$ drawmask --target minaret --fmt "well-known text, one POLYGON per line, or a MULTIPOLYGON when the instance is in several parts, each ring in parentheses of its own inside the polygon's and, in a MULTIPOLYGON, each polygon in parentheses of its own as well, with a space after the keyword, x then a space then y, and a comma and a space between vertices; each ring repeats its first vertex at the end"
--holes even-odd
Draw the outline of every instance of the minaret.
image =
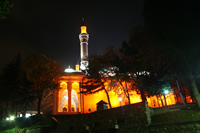
POLYGON ((88 44, 89 34, 87 34, 87 28, 84 24, 84 17, 83 19, 83 23, 81 27, 81 33, 79 34, 80 44, 80 54, 81 58, 80 67, 81 70, 86 70, 89 64, 88 59, 88 44))

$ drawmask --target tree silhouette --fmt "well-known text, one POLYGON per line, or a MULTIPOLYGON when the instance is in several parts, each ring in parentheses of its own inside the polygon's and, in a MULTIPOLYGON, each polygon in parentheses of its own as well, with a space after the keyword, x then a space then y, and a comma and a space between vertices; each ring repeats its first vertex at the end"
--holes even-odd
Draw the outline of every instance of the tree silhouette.
MULTIPOLYGON (((196 82, 197 77, 196 76, 200 69, 194 69, 194 65, 195 66, 200 63, 198 59, 199 59, 199 52, 200 48, 199 44, 200 40, 196 35, 200 34, 200 29, 197 25, 199 24, 200 20, 196 15, 196 13, 199 9, 196 2, 186 1, 182 1, 181 3, 177 1, 160 1, 156 0, 156 1, 145 0, 145 4, 143 14, 145 22, 145 26, 148 31, 148 35, 153 49, 155 54, 156 53, 159 60, 157 60, 157 65, 158 63, 162 64, 161 67, 165 67, 169 70, 173 71, 170 73, 174 73, 176 79, 180 80, 183 76, 188 84, 189 89, 191 89, 198 105, 200 108, 200 99, 198 90, 196 82)), ((152 64, 153 67, 156 67, 156 64, 152 64)))
MULTIPOLYGON (((15 112, 13 111, 17 111, 22 112, 23 116, 25 116, 26 112, 26 106, 30 104, 34 99, 34 93, 32 90, 32 83, 28 80, 25 72, 22 66, 22 62, 20 56, 19 54, 18 56, 13 59, 12 62, 8 63, 4 68, 3 70, 3 74, 1 77, 1 94, 0 98, 1 101, 6 103, 7 106, 9 101, 12 105, 12 113, 14 116, 15 112)), ((6 109, 5 113, 6 111, 7 112, 7 108, 6 109)), ((7 116, 8 114, 6 113, 6 114, 7 116)))
POLYGON ((57 62, 43 55, 37 54, 39 55, 34 55, 30 56, 25 60, 24 65, 25 70, 29 81, 31 81, 33 84, 33 88, 35 92, 35 96, 37 97, 38 101, 37 110, 38 108, 38 114, 40 114, 40 108, 43 96, 45 90, 51 90, 56 88, 60 85, 58 83, 58 79, 60 76, 62 67, 61 69, 61 67, 57 62))
POLYGON ((13 6, 13 4, 11 4, 10 0, 1 0, 0 3, 0 19, 5 19, 7 14, 10 13, 10 8, 14 7, 13 6))

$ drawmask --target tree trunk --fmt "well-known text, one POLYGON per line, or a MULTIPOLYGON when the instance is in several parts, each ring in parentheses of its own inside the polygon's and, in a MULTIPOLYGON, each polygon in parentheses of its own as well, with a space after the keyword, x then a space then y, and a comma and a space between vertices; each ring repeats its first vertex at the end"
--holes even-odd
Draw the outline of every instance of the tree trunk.
POLYGON ((13 99, 12 102, 12 115, 16 114, 14 112, 15 104, 13 99))
POLYGON ((158 95, 156 95, 157 99, 158 106, 160 107, 159 99, 158 95))
POLYGON ((109 95, 106 89, 105 88, 104 86, 104 90, 107 96, 107 98, 110 109, 112 109, 111 103, 110 100, 109 95))
POLYGON ((167 106, 166 96, 164 95, 165 106, 167 106))
MULTIPOLYGON (((177 103, 181 103, 179 101, 178 93, 176 93, 176 94, 177 103)), ((177 89, 178 89, 178 88, 177 87, 177 89)))
POLYGON ((24 110, 23 108, 23 114, 22 114, 24 118, 26 115, 26 101, 24 104, 24 108, 23 106, 24 110))
POLYGON ((199 92, 197 87, 195 78, 194 78, 190 69, 188 67, 188 73, 189 85, 189 89, 191 89, 194 97, 196 101, 198 107, 200 110, 200 99, 199 92))
POLYGON ((141 95, 142 102, 148 101, 147 100, 145 94, 145 88, 144 90, 142 86, 141 88, 142 84, 141 86, 140 82, 138 82, 138 87, 140 91, 141 95))
POLYGON ((123 89, 123 91, 128 100, 129 104, 132 104, 130 102, 130 98, 129 93, 127 88, 127 84, 125 80, 126 88, 126 90, 124 87, 121 81, 120 84, 123 89))
POLYGON ((181 91, 178 80, 176 78, 177 87, 179 91, 179 93, 182 99, 184 105, 186 105, 184 98, 181 92, 181 91))
POLYGON ((162 99, 160 95, 159 95, 162 105, 163 108, 164 106, 164 104, 162 99))
POLYGON ((40 114, 40 108, 42 97, 39 97, 38 100, 38 114, 40 114))
POLYGON ((198 89, 196 83, 196 81, 193 75, 188 61, 185 56, 184 57, 186 64, 186 73, 188 76, 189 83, 189 87, 192 91, 194 97, 196 101, 198 107, 200 110, 200 98, 198 89))
POLYGON ((134 82, 139 90, 141 95, 141 99, 143 103, 144 102, 146 101, 145 92, 143 88, 141 87, 142 85, 141 86, 139 82, 134 79, 136 78, 132 76, 132 78, 134 82), (136 84, 136 82, 137 82, 137 83, 136 84))
POLYGON ((140 90, 142 102, 145 102, 146 100, 145 93, 143 89, 141 87, 140 90))
POLYGON ((187 94, 184 87, 181 87, 182 92, 184 97, 185 102, 187 105, 187 94))
POLYGON ((8 117, 8 101, 6 101, 6 104, 5 109, 6 107, 5 113, 5 117, 8 117))
MULTIPOLYGON (((178 94, 176 93, 176 89, 174 89, 174 94, 176 95, 176 103, 179 103, 179 98, 178 98, 178 94)), ((178 89, 178 88, 177 88, 178 89)))
POLYGON ((131 104, 130 99, 130 97, 127 86, 127 82, 125 80, 126 87, 126 91, 129 104, 131 104))
POLYGON ((197 88, 195 79, 194 78, 190 80, 190 84, 191 90, 192 88, 193 95, 195 99, 199 109, 200 109, 200 98, 198 88, 197 88))
POLYGON ((193 104, 195 100, 194 101, 194 97, 191 89, 188 88, 192 101, 193 104))
POLYGON ((7 101, 3 103, 3 118, 9 117, 8 116, 8 101, 7 101))

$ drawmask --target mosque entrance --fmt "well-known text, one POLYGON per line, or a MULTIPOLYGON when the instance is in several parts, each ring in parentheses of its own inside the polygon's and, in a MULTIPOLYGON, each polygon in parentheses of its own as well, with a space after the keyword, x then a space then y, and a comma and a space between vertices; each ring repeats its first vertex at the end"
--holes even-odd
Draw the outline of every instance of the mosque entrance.
POLYGON ((66 90, 68 89, 64 90, 61 96, 61 97, 60 101, 61 99, 60 108, 59 112, 69 112, 70 110, 69 108, 71 108, 71 113, 72 112, 76 112, 78 111, 79 103, 78 96, 76 92, 72 89, 71 94, 71 107, 70 107, 68 106, 69 102, 68 94, 68 90, 66 90))

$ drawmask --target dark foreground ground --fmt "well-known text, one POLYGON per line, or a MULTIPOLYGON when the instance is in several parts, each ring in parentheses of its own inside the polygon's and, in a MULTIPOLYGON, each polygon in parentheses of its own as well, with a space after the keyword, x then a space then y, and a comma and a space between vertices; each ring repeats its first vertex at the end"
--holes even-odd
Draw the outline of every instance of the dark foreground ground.
MULTIPOLYGON (((160 108, 156 108, 152 109, 151 114, 152 114, 151 119, 151 125, 157 125, 178 123, 196 121, 200 121, 200 111, 195 104, 187 104, 186 106, 182 105, 176 105, 160 108)), ((23 118, 21 118, 11 122, 5 121, 3 121, 1 122, 0 133, 14 133, 17 129, 30 128, 28 129, 39 127, 48 127, 49 129, 52 128, 56 127, 56 121, 52 119, 52 116, 50 116, 38 115, 27 119, 23 118)))
POLYGON ((194 121, 199 121, 200 119, 200 111, 197 107, 196 104, 189 104, 185 105, 174 105, 167 107, 161 108, 157 108, 153 109, 152 118, 151 116, 152 125, 157 124, 167 124, 183 122, 194 121))

